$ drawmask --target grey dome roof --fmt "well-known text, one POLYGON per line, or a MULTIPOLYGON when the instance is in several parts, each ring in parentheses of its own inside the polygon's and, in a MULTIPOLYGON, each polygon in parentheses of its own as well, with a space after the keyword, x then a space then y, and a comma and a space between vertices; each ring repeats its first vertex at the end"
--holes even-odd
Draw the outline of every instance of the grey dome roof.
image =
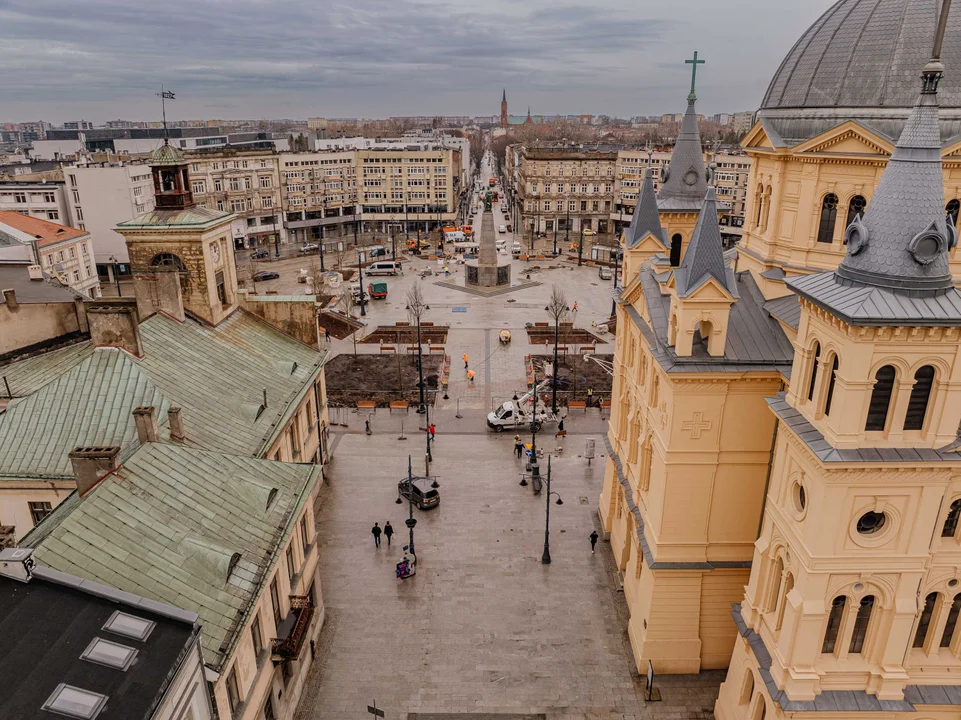
MULTIPOLYGON (((788 144, 794 144, 818 134, 848 119, 854 119, 893 139, 897 138, 917 97, 920 73, 931 54, 941 0, 839 0, 804 33, 787 55, 776 72, 762 101, 758 119, 771 119, 774 128, 788 144)), ((944 139, 961 133, 961 13, 955 12, 949 16, 942 56, 946 71, 939 90, 941 109, 941 134, 944 139)))

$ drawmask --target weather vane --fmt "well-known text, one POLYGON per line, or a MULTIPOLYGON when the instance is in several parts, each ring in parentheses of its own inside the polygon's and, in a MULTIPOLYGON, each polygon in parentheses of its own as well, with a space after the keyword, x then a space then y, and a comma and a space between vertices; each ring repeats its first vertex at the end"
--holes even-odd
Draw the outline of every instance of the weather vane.
POLYGON ((165 103, 166 99, 175 100, 175 93, 171 91, 165 91, 162 84, 161 88, 161 92, 156 95, 162 98, 162 110, 164 134, 164 143, 165 145, 169 144, 169 139, 165 109, 165 103))

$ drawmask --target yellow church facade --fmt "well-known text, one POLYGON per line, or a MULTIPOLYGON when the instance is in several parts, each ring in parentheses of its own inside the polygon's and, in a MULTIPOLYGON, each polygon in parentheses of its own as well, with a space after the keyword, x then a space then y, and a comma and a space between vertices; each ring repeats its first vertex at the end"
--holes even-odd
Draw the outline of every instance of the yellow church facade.
POLYGON ((676 673, 729 667, 714 713, 724 720, 755 720, 806 713, 833 718, 860 713, 955 719, 961 707, 961 533, 961 452, 956 451, 961 420, 959 333, 952 280, 961 279, 956 229, 961 191, 961 18, 955 13, 937 32, 941 2, 916 0, 839 0, 798 42, 774 76, 755 126, 741 143, 753 160, 744 238, 724 266, 732 272, 726 287, 717 273, 691 290, 713 261, 689 257, 692 241, 704 247, 705 202, 680 212, 674 200, 639 203, 623 236, 624 280, 619 292, 609 450, 599 508, 630 611, 628 631, 639 672, 676 673), (926 52, 909 57, 903 47, 933 46, 938 58, 925 71, 925 91, 916 103, 926 52), (884 28, 885 14, 904 18, 899 27, 884 28), (837 62, 848 62, 848 76, 837 76, 837 62), (804 53, 822 53, 817 63, 804 53))

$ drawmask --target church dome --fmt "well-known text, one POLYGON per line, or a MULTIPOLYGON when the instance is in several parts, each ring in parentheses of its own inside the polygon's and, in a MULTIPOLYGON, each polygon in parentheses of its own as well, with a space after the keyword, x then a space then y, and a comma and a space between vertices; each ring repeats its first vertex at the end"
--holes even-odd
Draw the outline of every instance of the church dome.
POLYGON ((183 165, 185 161, 183 154, 177 149, 165 142, 165 143, 152 153, 150 166, 170 166, 183 165))
MULTIPOLYGON (((920 72, 931 55, 941 0, 838 0, 801 37, 786 56, 771 81, 758 114, 759 119, 768 119, 776 132, 789 146, 806 140, 848 119, 856 120, 893 140, 897 138, 920 90, 920 72)), ((946 72, 939 89, 942 139, 961 134, 961 12, 949 15, 942 56, 946 72)))

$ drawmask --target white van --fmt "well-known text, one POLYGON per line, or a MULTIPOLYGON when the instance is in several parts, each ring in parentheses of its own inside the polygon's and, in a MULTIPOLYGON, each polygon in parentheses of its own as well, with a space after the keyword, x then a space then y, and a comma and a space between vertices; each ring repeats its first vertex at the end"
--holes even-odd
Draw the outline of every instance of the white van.
POLYGON ((395 276, 403 273, 402 267, 400 261, 379 261, 373 263, 367 267, 366 271, 368 275, 390 275, 395 276))

